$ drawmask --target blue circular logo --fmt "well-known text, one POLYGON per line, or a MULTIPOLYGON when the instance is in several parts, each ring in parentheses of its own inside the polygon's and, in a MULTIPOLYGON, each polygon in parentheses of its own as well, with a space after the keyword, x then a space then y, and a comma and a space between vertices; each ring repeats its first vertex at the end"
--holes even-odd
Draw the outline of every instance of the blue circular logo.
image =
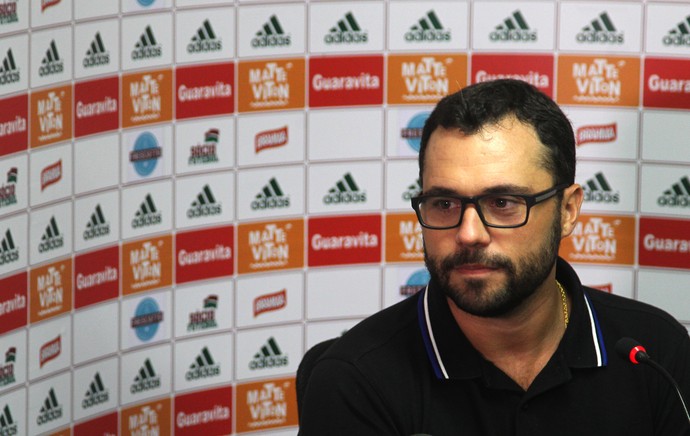
POLYGON ((162 314, 156 301, 152 298, 149 297, 142 300, 137 306, 132 322, 137 338, 143 342, 151 340, 157 332, 159 325, 162 320, 162 314))
POLYGON ((427 269, 421 269, 414 272, 408 279, 406 285, 411 286, 418 286, 423 287, 427 285, 430 279, 430 275, 427 269))
POLYGON ((140 5, 144 7, 147 7, 151 5, 156 1, 154 0, 137 0, 140 5))
POLYGON ((132 162, 136 172, 142 177, 149 176, 155 170, 160 154, 160 148, 156 138, 151 132, 144 132, 137 137, 134 144, 134 148, 132 162))
POLYGON ((408 144, 411 148, 417 152, 419 152, 420 148, 422 132, 424 125, 430 114, 430 112, 420 112, 412 117, 409 122, 406 128, 403 132, 403 136, 406 140, 408 144))

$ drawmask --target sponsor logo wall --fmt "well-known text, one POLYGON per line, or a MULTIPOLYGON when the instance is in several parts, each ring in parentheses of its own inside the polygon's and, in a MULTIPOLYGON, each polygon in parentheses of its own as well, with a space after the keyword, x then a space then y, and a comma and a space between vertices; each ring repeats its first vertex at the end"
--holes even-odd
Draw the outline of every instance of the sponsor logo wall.
POLYGON ((342 1, 125 0, 101 3, 82 0, 0 1, 0 434, 296 434, 295 372, 303 353, 315 343, 340 334, 368 315, 412 295, 427 284, 421 230, 408 202, 421 190, 416 163, 422 127, 436 101, 467 84, 505 77, 524 79, 554 98, 571 118, 578 143, 578 181, 585 190, 584 214, 559 253, 576 266, 585 285, 659 305, 690 327, 690 148, 690 1, 410 1, 388 0, 342 1))

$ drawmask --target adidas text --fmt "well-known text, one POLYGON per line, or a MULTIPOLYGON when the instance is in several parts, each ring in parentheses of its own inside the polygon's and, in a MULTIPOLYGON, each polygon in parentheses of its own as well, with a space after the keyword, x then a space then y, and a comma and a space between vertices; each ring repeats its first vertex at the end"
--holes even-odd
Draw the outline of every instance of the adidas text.
POLYGON ((679 34, 675 35, 667 35, 663 37, 662 41, 664 45, 671 46, 690 46, 690 34, 679 34))
POLYGON ((213 366, 204 366, 192 369, 187 372, 185 376, 186 380, 190 381, 202 378, 211 377, 216 376, 220 374, 220 368, 217 364, 213 366))
POLYGON ((62 73, 64 70, 64 66, 61 62, 59 63, 50 63, 39 67, 39 76, 43 77, 49 75, 62 73))
POLYGON ((252 370, 277 367, 282 366, 288 366, 288 356, 264 356, 257 358, 249 363, 249 368, 252 370))
POLYGON ((206 216, 217 215, 222 213, 222 209, 221 205, 217 204, 207 204, 203 205, 199 205, 188 209, 187 214, 187 218, 193 218, 206 216))
POLYGON ((258 48, 259 47, 264 47, 285 46, 291 44, 291 40, 290 36, 276 35, 262 35, 256 37, 252 39, 251 43, 252 47, 258 48))
POLYGON ((151 58, 155 57, 159 57, 162 55, 162 51, 161 47, 157 46, 144 46, 135 48, 131 53, 132 60, 138 60, 151 58))
POLYGON ((187 46, 187 52, 190 53, 209 52, 214 51, 218 51, 222 49, 222 42, 219 40, 200 40, 191 42, 187 46))
POLYGON ((133 228, 145 227, 146 226, 160 224, 162 221, 162 216, 159 214, 147 214, 145 215, 139 216, 133 219, 131 224, 133 228))
POLYGON ((323 38, 327 44, 340 43, 364 43, 368 41, 368 34, 360 32, 353 32, 343 32, 332 34, 328 34, 323 38))
POLYGON ((38 248, 40 253, 60 248, 64 246, 64 239, 61 237, 57 237, 55 238, 51 238, 47 240, 40 243, 38 248))
POLYGON ((578 42, 601 43, 622 44, 624 41, 624 37, 623 33, 615 32, 590 32, 584 31, 580 32, 576 35, 576 39, 578 42))
POLYGON ((289 207, 290 203, 290 198, 276 198, 270 197, 268 198, 263 198, 255 200, 251 203, 251 207, 253 210, 262 209, 271 209, 285 207, 289 207))
POLYGON ((406 41, 420 42, 433 41, 447 41, 451 40, 451 32, 447 30, 439 29, 414 29, 416 30, 411 30, 405 33, 404 37, 406 41))
POLYGON ((84 58, 82 63, 85 68, 94 67, 107 64, 111 61, 110 60, 109 53, 96 53, 88 57, 84 58))
POLYGON ((109 394, 106 390, 106 392, 101 392, 92 394, 87 398, 83 399, 82 404, 82 408, 85 409, 107 402, 109 399, 109 394))
POLYGON ((690 196, 679 196, 666 195, 659 197, 657 201, 660 206, 683 207, 690 207, 690 196))
POLYGON ((3 71, 0 75, 0 85, 15 83, 20 81, 20 73, 17 71, 3 71))
POLYGON ((0 265, 4 265, 11 262, 17 261, 19 258, 19 251, 15 249, 15 250, 0 252, 0 265))
POLYGON ((620 194, 618 193, 607 192, 595 191, 585 191, 585 196, 584 201, 588 202, 607 203, 619 203, 620 199, 620 194))
POLYGON ((340 192, 336 193, 330 193, 323 197, 324 204, 352 203, 358 203, 367 201, 366 197, 366 193, 352 192, 340 192))
POLYGON ((496 30, 491 32, 489 36, 492 41, 523 41, 528 42, 537 40, 537 32, 530 30, 510 30, 506 29, 504 30, 496 30))
POLYGON ((145 391, 158 388, 161 383, 160 378, 152 378, 150 379, 145 379, 137 381, 131 385, 130 390, 131 393, 134 394, 145 391))
POLYGON ((94 226, 85 230, 83 233, 84 240, 88 240, 107 235, 110 233, 110 228, 108 224, 102 225, 94 226))
POLYGON ((63 414, 62 407, 57 407, 59 408, 52 409, 45 411, 38 416, 36 421, 39 426, 54 420, 61 418, 63 414))

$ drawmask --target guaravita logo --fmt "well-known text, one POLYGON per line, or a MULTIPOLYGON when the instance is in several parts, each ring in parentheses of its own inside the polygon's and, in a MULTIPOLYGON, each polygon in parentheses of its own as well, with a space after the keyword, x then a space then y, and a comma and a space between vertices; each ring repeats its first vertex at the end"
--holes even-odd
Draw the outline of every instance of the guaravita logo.
POLYGON ((187 53, 212 52, 222 50, 222 42, 216 35, 211 25, 210 21, 207 18, 191 39, 187 46, 187 53))
POLYGON ((100 375, 97 371, 87 390, 82 401, 82 408, 87 409, 109 401, 109 390, 105 386, 100 375))
POLYGON ((272 15, 269 19, 255 35, 255 36, 251 41, 251 46, 255 48, 270 47, 280 47, 289 46, 291 43, 291 34, 286 34, 276 15, 272 15))
POLYGON ((135 46, 131 53, 131 58, 136 61, 139 60, 144 60, 152 58, 161 57, 162 55, 162 46, 157 41, 150 25, 147 25, 144 31, 141 35, 139 39, 135 44, 135 46))
POLYGON ((130 394, 135 394, 158 388, 160 387, 161 383, 160 375, 158 376, 149 358, 146 358, 142 366, 135 377, 130 389, 130 394))
POLYGON ((249 364, 250 370, 255 370, 269 368, 288 366, 288 356, 283 354, 274 337, 270 337, 267 341, 253 357, 249 364))
POLYGON ((60 231, 58 227, 57 222, 53 215, 50 220, 48 225, 45 230, 38 247, 39 253, 43 253, 47 251, 58 249, 64 246, 64 238, 60 231))
POLYGON ((14 242, 10 229, 7 229, 5 233, 4 237, 0 242, 0 265, 5 265, 5 264, 17 261, 19 258, 19 251, 14 242))
MULTIPOLYGON (((16 354, 17 352, 16 347, 10 347, 5 354, 5 360, 4 364, 0 368, 0 386, 6 386, 15 382, 16 380, 15 376, 14 365, 16 361, 16 354)), ((0 435, 4 434, 0 428, 0 435)))
POLYGON ((105 217, 100 204, 97 204, 89 220, 86 225, 86 229, 84 230, 83 235, 84 240, 88 240, 93 239, 99 237, 106 236, 110 234, 110 223, 106 221, 105 217))
POLYGON ((216 128, 211 128, 204 133, 204 142, 190 147, 190 155, 188 160, 188 164, 191 165, 214 163, 219 161, 217 154, 217 146, 219 139, 220 131, 216 128))
POLYGON ((269 181, 255 197, 254 201, 252 201, 251 206, 252 210, 273 209, 284 208, 290 206, 290 197, 286 196, 275 177, 272 177, 269 181))
POLYGON ((323 202, 327 205, 333 204, 352 203, 359 203, 366 202, 367 199, 366 192, 360 190, 351 173, 347 172, 342 179, 336 182, 335 186, 331 188, 323 198, 323 202))
POLYGON ((420 194, 421 190, 422 190, 421 183, 420 179, 418 177, 415 182, 415 183, 410 184, 403 193, 402 195, 402 199, 406 201, 408 201, 412 198, 420 194))
POLYGON ((0 414, 0 434, 10 436, 18 434, 18 424, 14 421, 9 405, 6 404, 2 410, 0 414))
POLYGON ((144 200, 137 211, 135 212, 135 216, 131 221, 132 228, 137 228, 155 225, 162 223, 162 214, 157 208, 150 193, 147 193, 144 200))
POLYGON ((199 330, 203 330, 217 327, 217 323, 215 317, 216 310, 218 306, 218 295, 212 294, 206 297, 203 301, 203 309, 189 313, 189 321, 187 325, 187 332, 193 332, 199 330))
POLYGON ((214 377, 220 375, 220 365, 215 362, 208 348, 204 346, 191 365, 185 375, 185 380, 190 381, 205 378, 214 377))
POLYGON ((490 33, 489 37, 491 41, 532 42, 537 41, 537 31, 530 28, 521 11, 516 9, 510 16, 504 19, 502 23, 496 26, 494 30, 490 33))
POLYGON ((684 18, 684 20, 678 23, 676 27, 669 30, 668 34, 663 37, 662 41, 664 45, 671 46, 690 46, 690 14, 684 18))
POLYGON ((131 328, 133 328, 138 339, 143 342, 147 342, 154 338, 154 337, 158 331, 160 323, 163 322, 164 315, 155 299, 148 297, 140 301, 135 310, 135 314, 131 319, 131 328))
POLYGON ((329 29, 328 33, 324 37, 325 44, 349 44, 366 43, 368 40, 368 32, 362 29, 351 11, 346 13, 344 17, 338 21, 336 25, 329 29))
POLYGON ((586 181, 583 186, 584 194, 584 202, 616 204, 620 202, 620 192, 613 190, 602 172, 597 172, 594 177, 586 181))
POLYGON ((101 36, 100 32, 96 32, 95 36, 88 49, 82 62, 83 68, 89 68, 110 64, 110 53, 106 49, 101 36))
MULTIPOLYGON (((5 0, 0 6, 0 25, 13 23, 18 21, 17 4, 19 0, 5 0)), ((1 430, 0 434, 2 434, 1 430)))
POLYGON ((620 44, 624 44, 624 33, 617 30, 609 16, 608 12, 604 11, 598 17, 594 19, 587 25, 583 27, 581 31, 576 34, 576 40, 580 43, 597 43, 620 44))
POLYGON ((51 387, 40 411, 36 421, 39 426, 43 425, 51 421, 56 420, 62 418, 63 414, 63 410, 62 406, 58 403, 57 397, 55 393, 54 388, 51 387))
POLYGON ((9 48, 4 59, 0 68, 0 85, 4 85, 19 82, 21 77, 20 72, 16 64, 13 53, 11 48, 9 48))
POLYGON ((207 183, 197 195, 195 200, 191 203, 190 207, 187 211, 187 217, 191 219, 196 218, 218 215, 222 213, 222 204, 217 201, 209 185, 207 183))
POLYGON ((7 206, 12 205, 17 203, 16 186, 17 181, 18 171, 17 167, 11 167, 7 173, 7 183, 0 185, 0 208, 7 206))
POLYGON ((415 42, 446 42, 451 40, 451 29, 445 29, 434 10, 429 10, 426 15, 419 19, 417 23, 411 26, 410 30, 405 33, 404 37, 406 41, 415 42))
POLYGON ((673 207, 690 208, 690 178, 687 176, 683 176, 678 182, 673 184, 670 189, 664 191, 662 196, 657 199, 658 204, 663 207, 673 207))
POLYGON ((39 76, 43 77, 45 76, 62 73, 64 70, 64 62, 61 58, 58 52, 55 40, 51 40, 49 46, 39 68, 39 76))

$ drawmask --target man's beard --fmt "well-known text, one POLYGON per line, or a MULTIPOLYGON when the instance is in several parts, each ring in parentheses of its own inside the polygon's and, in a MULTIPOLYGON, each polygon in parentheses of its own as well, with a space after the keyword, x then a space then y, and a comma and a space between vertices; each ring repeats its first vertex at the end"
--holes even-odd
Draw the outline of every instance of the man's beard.
POLYGON ((425 247, 425 262, 433 283, 463 311, 479 317, 496 317, 508 314, 528 299, 547 278, 557 258, 561 235, 560 212, 554 220, 547 238, 541 247, 521 257, 516 263, 508 257, 500 254, 488 254, 482 249, 462 247, 454 254, 440 260, 429 256, 425 247), (481 264, 487 267, 502 269, 508 278, 505 285, 491 292, 485 279, 464 278, 464 285, 453 286, 450 282, 450 274, 453 269, 464 264, 481 264))

